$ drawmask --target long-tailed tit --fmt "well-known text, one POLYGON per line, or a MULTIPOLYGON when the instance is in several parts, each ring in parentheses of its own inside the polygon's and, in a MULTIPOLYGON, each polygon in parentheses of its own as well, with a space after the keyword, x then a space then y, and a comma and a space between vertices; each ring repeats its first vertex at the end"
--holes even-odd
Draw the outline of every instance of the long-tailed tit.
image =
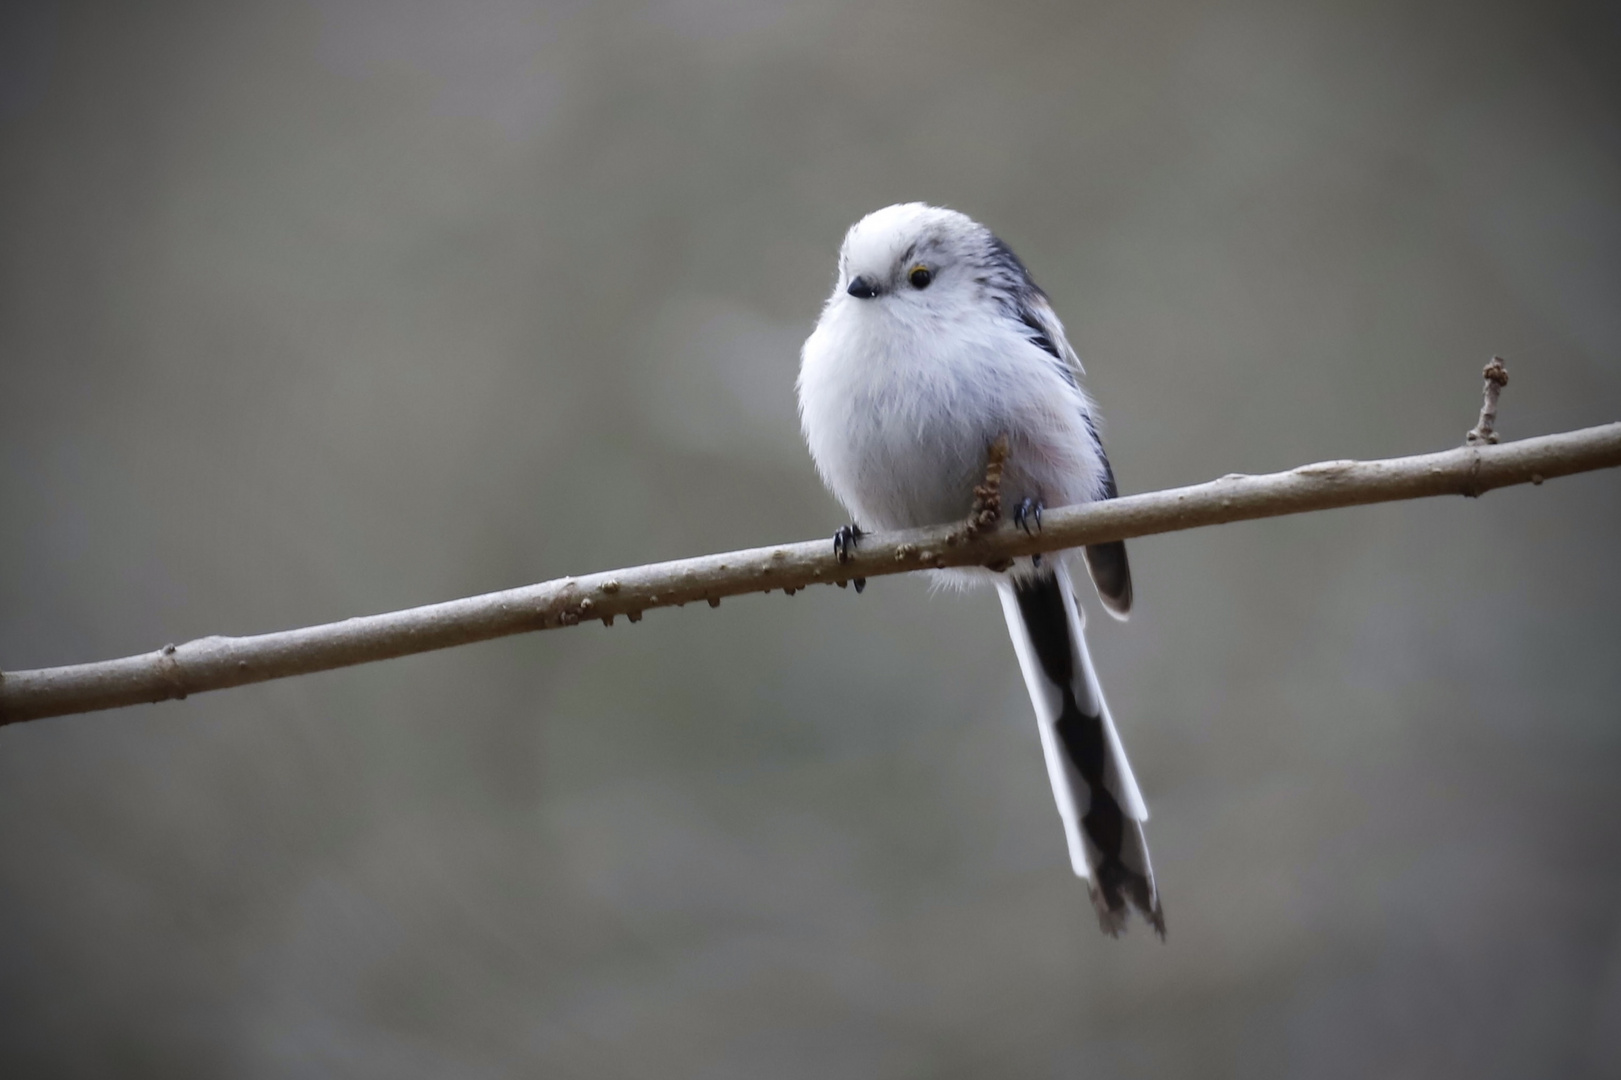
MULTIPOLYGON (((804 434, 822 479, 855 519, 834 537, 840 550, 859 539, 861 527, 890 531, 967 518, 992 444, 1005 435, 1008 449, 1000 490, 1018 525, 1039 528, 1041 509, 1114 497, 1117 487, 1098 435, 1095 406, 1081 385, 1082 367, 1057 316, 1016 255, 985 227, 954 211, 911 202, 873 212, 848 230, 840 253, 837 284, 803 350, 798 392, 804 434)), ((934 571, 950 583, 994 580, 1038 720, 1040 737, 1074 872, 1087 881, 1103 930, 1117 935, 1134 905, 1163 937, 1164 922, 1141 823, 1148 815, 1089 658, 1065 552, 1050 558, 1019 559, 1006 574, 976 568, 934 571)), ((1085 547, 1084 561, 1104 607, 1123 619, 1133 602, 1130 570, 1122 541, 1085 547)))

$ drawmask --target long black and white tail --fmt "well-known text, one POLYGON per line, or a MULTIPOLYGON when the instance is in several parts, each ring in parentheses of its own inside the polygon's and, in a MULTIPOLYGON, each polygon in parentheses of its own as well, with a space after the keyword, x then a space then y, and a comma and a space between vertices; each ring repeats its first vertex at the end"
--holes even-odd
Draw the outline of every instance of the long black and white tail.
POLYGON ((1007 622, 1037 716, 1043 750, 1076 875, 1086 880, 1104 932, 1115 935, 1124 929, 1130 905, 1136 907, 1162 938, 1166 930, 1141 823, 1149 817, 1106 704, 1083 637, 1083 624, 1066 567, 1055 558, 1047 572, 1023 579, 1005 579, 997 584, 1007 622))

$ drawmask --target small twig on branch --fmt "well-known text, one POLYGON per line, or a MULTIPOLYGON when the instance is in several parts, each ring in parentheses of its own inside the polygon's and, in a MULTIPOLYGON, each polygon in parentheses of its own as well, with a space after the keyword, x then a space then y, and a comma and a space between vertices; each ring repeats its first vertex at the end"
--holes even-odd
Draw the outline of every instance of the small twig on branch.
MULTIPOLYGON (((1001 491, 1002 476, 1009 451, 1009 438, 1004 432, 988 448, 984 482, 973 489, 973 502, 968 518, 959 530, 947 539, 948 544, 969 541, 995 528, 1002 518, 1001 491)), ((1011 558, 1000 558, 987 563, 987 568, 1000 572, 1012 567, 1011 558)))
POLYGON ((1494 356, 1482 373, 1484 379, 1483 402, 1477 426, 1466 434, 1466 441, 1468 445, 1495 444, 1499 441, 1495 429, 1498 402, 1502 389, 1508 385, 1509 379, 1503 358, 1494 356))
POLYGON ((962 532, 964 537, 970 539, 996 526, 1001 521, 1001 496, 1000 489, 1004 468, 1009 452, 1009 442, 1007 434, 1003 432, 988 448, 984 482, 973 489, 973 501, 970 513, 962 532))
POLYGON ((634 623, 648 609, 745 594, 935 567, 984 565, 1020 556, 1230 522, 1425 496, 1465 494, 1621 465, 1621 422, 1505 444, 1461 447, 1440 453, 1367 462, 1331 461, 1264 476, 1229 476, 1204 484, 1049 510, 1033 536, 1006 523, 965 540, 959 524, 867 536, 842 564, 826 539, 694 558, 564 579, 434 605, 251 637, 210 637, 123 659, 0 675, 0 724, 185 697, 195 693, 370 662, 515 634, 625 616, 634 623))

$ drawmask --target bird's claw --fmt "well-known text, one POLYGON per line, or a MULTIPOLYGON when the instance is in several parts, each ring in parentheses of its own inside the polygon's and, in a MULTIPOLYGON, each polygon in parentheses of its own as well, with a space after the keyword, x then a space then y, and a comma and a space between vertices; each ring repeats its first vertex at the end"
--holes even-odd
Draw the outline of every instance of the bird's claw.
MULTIPOLYGON (((836 560, 840 563, 850 562, 857 542, 864 533, 856 524, 852 523, 838 528, 833 537, 833 543, 836 560)), ((866 583, 866 578, 855 578, 851 579, 858 594, 863 593, 866 583)))
POLYGON ((862 530, 856 525, 852 523, 839 528, 833 535, 833 544, 836 560, 840 563, 846 563, 851 559, 856 543, 863 534, 862 530))
POLYGON ((1013 521, 1016 527, 1022 529, 1028 536, 1041 529, 1042 517, 1044 505, 1041 501, 1033 498, 1025 498, 1016 507, 1013 516, 1013 521), (1035 529, 1030 528, 1033 520, 1035 529))

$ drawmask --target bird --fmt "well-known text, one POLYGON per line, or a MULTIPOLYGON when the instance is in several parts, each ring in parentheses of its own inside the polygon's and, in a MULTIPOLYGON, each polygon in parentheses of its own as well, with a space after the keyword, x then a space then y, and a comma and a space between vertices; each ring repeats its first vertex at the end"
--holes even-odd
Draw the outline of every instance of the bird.
MULTIPOLYGON (((1050 301, 1013 250, 984 225, 952 209, 911 201, 875 210, 850 227, 840 248, 835 285, 802 349, 797 391, 802 431, 818 473, 853 519, 832 537, 836 553, 845 558, 865 532, 943 524, 967 519, 994 445, 1005 456, 999 491, 1016 527, 1039 531, 1043 509, 1116 498, 1117 484, 1101 440, 1096 406, 1083 385, 1083 368, 1050 301)), ((1083 563, 1104 609, 1123 620, 1131 610, 1134 590, 1124 542, 1109 542, 1070 552, 1020 558, 1004 569, 962 568, 929 571, 948 588, 994 583, 1037 719, 1040 740, 1073 871, 1085 881, 1103 932, 1118 937, 1135 909, 1163 940, 1166 926, 1143 828, 1148 813, 1089 656, 1071 565, 1083 563)))

